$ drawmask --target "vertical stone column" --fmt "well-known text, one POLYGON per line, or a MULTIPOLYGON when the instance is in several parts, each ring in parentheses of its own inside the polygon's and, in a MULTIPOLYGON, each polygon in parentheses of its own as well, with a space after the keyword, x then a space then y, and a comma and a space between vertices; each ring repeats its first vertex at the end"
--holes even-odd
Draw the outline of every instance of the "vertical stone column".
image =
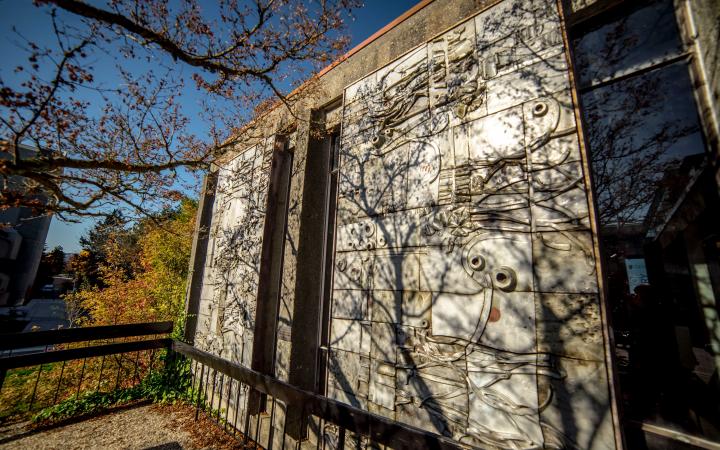
POLYGON ((186 342, 193 344, 197 327, 198 316, 200 309, 201 294, 207 261, 207 253, 209 238, 209 229, 211 225, 217 178, 217 172, 211 171, 205 177, 201 191, 196 222, 196 229, 193 239, 190 261, 189 282, 186 303, 186 320, 184 336, 186 342))
MULTIPOLYGON (((295 294, 292 318, 293 322, 289 375, 289 383, 308 391, 315 392, 318 378, 318 364, 320 355, 320 349, 323 284, 323 274, 325 269, 324 242, 327 231, 325 227, 327 201, 326 196, 329 177, 330 147, 329 142, 324 135, 324 113, 319 111, 312 114, 304 175, 305 183, 302 198, 303 206, 299 224, 300 228, 297 256, 295 294)), ((302 405, 289 405, 286 427, 287 434, 296 439, 302 439, 306 432, 306 425, 301 409, 302 405)))
MULTIPOLYGON (((264 344, 253 347, 251 368, 261 373, 274 376, 278 317, 280 300, 281 280, 283 269, 284 240, 288 213, 288 197, 291 178, 292 156, 287 147, 287 137, 277 134, 274 140, 269 173, 269 184, 266 198, 264 223, 258 287, 254 335, 257 340, 264 344)), ((253 391, 248 408, 252 415, 265 409, 265 396, 253 391)))

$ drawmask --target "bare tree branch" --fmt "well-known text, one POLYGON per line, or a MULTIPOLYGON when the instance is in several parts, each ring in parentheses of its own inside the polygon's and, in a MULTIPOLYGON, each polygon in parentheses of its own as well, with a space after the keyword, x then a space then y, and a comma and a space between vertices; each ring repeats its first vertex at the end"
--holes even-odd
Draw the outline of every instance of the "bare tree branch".
POLYGON ((164 207, 190 188, 179 183, 185 174, 206 168, 219 155, 240 145, 237 131, 269 103, 284 105, 291 114, 309 85, 289 96, 314 70, 339 56, 348 40, 339 35, 344 14, 356 4, 356 0, 322 0, 305 3, 286 0, 221 0, 213 5, 193 0, 170 4, 163 0, 112 0, 89 3, 79 0, 35 0, 35 4, 48 15, 55 45, 40 45, 15 32, 28 59, 14 67, 15 72, 9 79, 0 73, 0 207, 27 206, 41 212, 97 216, 121 203, 141 216, 164 207), (203 94, 202 110, 187 105, 182 93, 190 88, 203 94))

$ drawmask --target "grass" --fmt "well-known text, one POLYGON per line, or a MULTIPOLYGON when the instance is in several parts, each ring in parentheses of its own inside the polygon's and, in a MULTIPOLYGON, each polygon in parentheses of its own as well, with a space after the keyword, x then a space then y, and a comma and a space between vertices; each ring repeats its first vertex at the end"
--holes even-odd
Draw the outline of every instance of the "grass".
MULTIPOLYGON (((170 353, 166 350, 153 350, 83 359, 8 370, 0 394, 0 424, 31 419, 35 421, 52 421, 65 419, 79 415, 92 414, 114 406, 142 399, 158 403, 166 403, 190 397, 190 365, 188 360, 169 357, 170 353)), ((185 316, 180 314, 171 336, 180 340, 185 316)), ((83 344, 74 344, 67 347, 92 345, 88 342, 83 344)))
MULTIPOLYGON (((145 394, 156 397, 162 393, 158 385, 158 373, 164 373, 165 351, 155 352, 145 351, 128 354, 99 357, 49 364, 27 368, 14 369, 7 372, 0 394, 0 423, 16 422, 30 419, 37 413, 60 404, 77 401, 100 405, 108 402, 102 398, 112 399, 114 395, 119 399, 124 397, 113 392, 126 392, 125 397, 133 393, 132 389, 142 384, 145 394)), ((88 408, 79 406, 77 410, 84 410, 88 408)))
POLYGON ((189 362, 176 360, 168 360, 164 357, 165 362, 161 369, 148 372, 138 383, 130 386, 122 387, 105 392, 101 391, 86 391, 80 394, 66 399, 56 404, 41 410, 32 417, 33 422, 41 422, 45 423, 59 421, 74 417, 99 413, 116 406, 127 404, 139 400, 147 400, 157 403, 172 403, 179 400, 190 400, 190 367, 189 362))

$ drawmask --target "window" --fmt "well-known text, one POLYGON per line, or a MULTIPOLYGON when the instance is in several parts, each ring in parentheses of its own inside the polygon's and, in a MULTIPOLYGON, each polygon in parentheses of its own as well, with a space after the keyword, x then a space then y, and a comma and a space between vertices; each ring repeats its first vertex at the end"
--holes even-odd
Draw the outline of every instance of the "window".
MULTIPOLYGON (((339 152, 340 140, 339 131, 334 131, 327 139, 330 146, 329 157, 329 177, 326 196, 326 207, 324 255, 323 294, 321 344, 321 348, 327 349, 329 342, 330 311, 331 306, 333 279, 333 258, 335 250, 335 223, 339 169, 339 152)), ((324 351, 319 359, 320 366, 318 372, 318 392, 325 394, 327 355, 324 351)))
POLYGON ((688 62, 678 33, 672 0, 620 6, 603 17, 591 29, 575 30, 574 46, 597 208, 606 292, 614 334, 625 419, 662 426, 720 441, 720 396, 717 370, 720 359, 720 326, 717 300, 720 293, 720 201, 713 165, 701 129, 688 70, 688 62))

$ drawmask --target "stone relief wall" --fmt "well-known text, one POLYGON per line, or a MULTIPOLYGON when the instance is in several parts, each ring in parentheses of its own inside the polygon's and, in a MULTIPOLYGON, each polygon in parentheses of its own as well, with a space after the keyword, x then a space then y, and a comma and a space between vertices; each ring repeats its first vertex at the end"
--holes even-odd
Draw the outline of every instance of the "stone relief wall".
MULTIPOLYGON (((519 449, 540 448, 614 448, 614 441, 592 236, 566 57, 555 1, 504 1, 346 89, 343 114, 328 388, 328 396, 378 414, 448 436, 472 446, 519 449)), ((333 429, 327 428, 326 442, 333 442, 333 429)))
POLYGON ((219 168, 211 225, 195 343, 196 347, 249 367, 251 363, 255 322, 257 293, 268 180, 272 150, 272 137, 245 150, 219 168))

